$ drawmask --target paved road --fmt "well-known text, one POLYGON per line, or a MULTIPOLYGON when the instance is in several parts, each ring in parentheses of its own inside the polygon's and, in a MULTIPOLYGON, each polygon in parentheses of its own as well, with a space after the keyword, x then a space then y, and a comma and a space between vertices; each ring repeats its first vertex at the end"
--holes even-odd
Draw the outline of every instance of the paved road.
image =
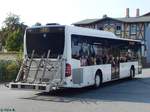
POLYGON ((143 71, 143 75, 141 75, 137 77, 133 80, 128 80, 128 79, 116 81, 111 83, 104 84, 102 88, 95 90, 91 88, 77 89, 73 89, 61 90, 53 92, 50 94, 27 91, 24 91, 10 90, 2 85, 0 85, 0 109, 11 108, 9 109, 13 108, 18 112, 150 112, 150 69, 146 69, 143 71))

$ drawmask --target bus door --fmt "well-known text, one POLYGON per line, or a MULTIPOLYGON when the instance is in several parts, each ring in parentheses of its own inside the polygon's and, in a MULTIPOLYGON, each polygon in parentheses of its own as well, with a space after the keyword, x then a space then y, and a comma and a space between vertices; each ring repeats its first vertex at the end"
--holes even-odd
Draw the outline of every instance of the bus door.
POLYGON ((112 56, 110 58, 111 62, 110 60, 111 66, 111 73, 112 71, 111 77, 112 81, 114 79, 118 79, 119 77, 119 56, 120 50, 119 52, 118 46, 114 45, 116 46, 114 46, 111 48, 111 52, 112 56))
POLYGON ((111 77, 112 81, 114 79, 118 79, 119 77, 119 62, 117 58, 115 60, 115 57, 111 63, 111 72, 112 72, 111 77))

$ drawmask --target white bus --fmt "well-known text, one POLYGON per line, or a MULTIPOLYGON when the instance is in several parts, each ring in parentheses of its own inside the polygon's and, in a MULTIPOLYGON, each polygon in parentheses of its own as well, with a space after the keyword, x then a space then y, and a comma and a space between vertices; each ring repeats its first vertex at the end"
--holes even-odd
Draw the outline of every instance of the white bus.
POLYGON ((10 83, 9 87, 13 89, 33 90, 49 92, 54 89, 65 88, 80 88, 88 86, 93 86, 97 88, 101 86, 102 83, 114 80, 116 80, 128 77, 132 78, 136 75, 141 74, 142 67, 141 64, 141 42, 137 40, 125 39, 116 37, 114 34, 109 32, 79 27, 58 25, 49 25, 45 26, 32 27, 27 28, 25 33, 24 40, 24 60, 17 77, 15 81, 10 83))

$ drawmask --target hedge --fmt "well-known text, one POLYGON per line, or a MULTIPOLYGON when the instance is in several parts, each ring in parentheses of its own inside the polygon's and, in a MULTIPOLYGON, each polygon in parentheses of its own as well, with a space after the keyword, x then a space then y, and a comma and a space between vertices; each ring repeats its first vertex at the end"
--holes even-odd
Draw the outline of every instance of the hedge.
POLYGON ((6 82, 10 81, 15 80, 19 70, 20 66, 20 65, 17 61, 7 60, 0 60, 0 82, 4 82, 8 81, 6 82))

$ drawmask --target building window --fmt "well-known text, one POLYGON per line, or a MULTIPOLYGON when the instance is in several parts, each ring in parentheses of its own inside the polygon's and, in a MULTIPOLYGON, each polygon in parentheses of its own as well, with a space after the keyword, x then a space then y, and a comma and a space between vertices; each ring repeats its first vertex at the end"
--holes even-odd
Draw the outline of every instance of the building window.
POLYGON ((116 34, 121 34, 121 26, 116 26, 116 34))
POLYGON ((136 24, 131 24, 131 34, 136 34, 136 24))

